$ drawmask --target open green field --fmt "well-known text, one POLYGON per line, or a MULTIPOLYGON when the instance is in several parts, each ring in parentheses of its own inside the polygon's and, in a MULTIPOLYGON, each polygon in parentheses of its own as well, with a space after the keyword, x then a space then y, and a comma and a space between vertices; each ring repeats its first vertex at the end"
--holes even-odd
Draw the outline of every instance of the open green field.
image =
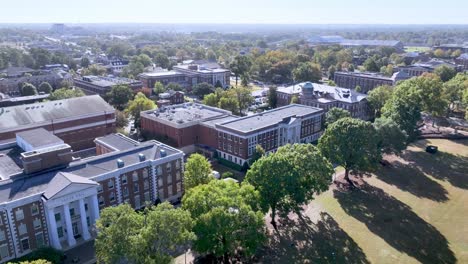
POLYGON ((405 52, 425 52, 431 50, 431 48, 430 47, 418 46, 405 46, 404 48, 405 52))
POLYGON ((379 171, 370 177, 364 178, 360 190, 344 191, 333 186, 329 191, 320 195, 306 208, 301 217, 292 214, 279 225, 279 233, 272 232, 269 248, 261 253, 260 262, 265 263, 451 263, 468 263, 468 141, 424 140, 409 147, 401 157, 386 157, 392 163, 392 167, 380 167, 379 171), (424 149, 427 144, 433 144, 439 146, 439 152, 435 155, 426 153, 424 149))

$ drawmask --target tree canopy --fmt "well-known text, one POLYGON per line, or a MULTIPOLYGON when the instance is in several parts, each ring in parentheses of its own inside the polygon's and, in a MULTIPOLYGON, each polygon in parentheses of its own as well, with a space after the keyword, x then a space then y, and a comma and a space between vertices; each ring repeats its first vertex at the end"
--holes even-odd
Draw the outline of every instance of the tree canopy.
POLYGON ((48 99, 51 100, 60 100, 65 99, 78 97, 85 96, 84 92, 81 89, 77 88, 61 88, 56 90, 51 93, 48 99))
POLYGON ((393 89, 392 87, 388 86, 379 86, 374 89, 368 92, 367 100, 371 109, 371 111, 375 117, 380 117, 382 109, 386 102, 392 97, 393 89))
POLYGON ((378 136, 378 146, 383 153, 390 154, 398 154, 402 152, 406 148, 408 136, 405 132, 401 130, 397 123, 390 119, 386 118, 377 118, 373 124, 378 136))
POLYGON ((106 95, 110 103, 119 110, 123 110, 131 99, 133 98, 134 94, 131 88, 127 85, 116 85, 111 87, 111 89, 106 95))
POLYGON ((299 144, 289 145, 289 144, 278 148, 277 152, 261 158, 253 163, 245 178, 245 182, 253 185, 260 194, 260 203, 265 213, 271 208, 272 225, 276 228, 276 214, 287 215, 290 211, 299 212, 300 206, 305 204, 312 200, 314 195, 327 190, 331 181, 333 170, 331 163, 324 157, 319 149, 312 145, 308 144, 299 144))
POLYGON ((47 82, 42 82, 39 86, 37 90, 39 92, 43 92, 44 94, 48 94, 52 92, 52 86, 47 82))
POLYGON ((337 121, 342 118, 351 117, 351 115, 349 111, 341 108, 336 107, 332 107, 326 114, 325 117, 325 122, 327 126, 337 121))
POLYGON ((195 153, 190 156, 187 161, 185 165, 184 180, 184 186, 186 190, 197 186, 203 184, 207 183, 214 179, 212 175, 212 169, 211 165, 207 159, 203 156, 199 154, 195 153))
POLYGON ((211 84, 204 82, 194 86, 192 91, 193 93, 194 94, 200 98, 203 98, 204 96, 213 92, 215 88, 211 84))
POLYGON ((37 95, 37 90, 35 86, 33 84, 29 83, 24 83, 21 88, 21 95, 24 96, 28 96, 37 95))
POLYGON ((131 115, 134 119, 135 120, 135 124, 139 124, 140 116, 140 112, 155 109, 156 107, 155 103, 150 99, 147 98, 143 93, 139 92, 135 97, 134 99, 128 102, 128 105, 126 109, 125 108, 126 113, 131 115))
POLYGON ((375 167, 381 156, 378 146, 378 138, 375 130, 371 123, 357 119, 349 118, 342 118, 328 126, 323 135, 319 140, 318 147, 322 152, 332 163, 340 165, 345 168, 345 178, 352 188, 355 184, 350 180, 349 175, 350 172, 355 175, 359 175, 363 173, 372 171, 375 167))
POLYGON ((271 108, 276 108, 277 104, 277 87, 275 86, 271 86, 269 87, 268 96, 268 103, 271 108))
POLYGON ((261 145, 257 145, 256 144, 255 149, 250 160, 250 164, 252 164, 256 162, 258 160, 264 156, 265 156, 265 151, 261 145))
POLYGON ((446 82, 452 79, 457 74, 455 69, 451 67, 444 65, 437 67, 434 71, 435 74, 438 75, 443 82, 446 82))
POLYGON ((320 81, 322 77, 322 73, 319 65, 309 62, 305 62, 307 63, 300 63, 298 67, 292 71, 293 77, 294 80, 298 82, 304 82, 308 81, 312 82, 316 82, 320 81))

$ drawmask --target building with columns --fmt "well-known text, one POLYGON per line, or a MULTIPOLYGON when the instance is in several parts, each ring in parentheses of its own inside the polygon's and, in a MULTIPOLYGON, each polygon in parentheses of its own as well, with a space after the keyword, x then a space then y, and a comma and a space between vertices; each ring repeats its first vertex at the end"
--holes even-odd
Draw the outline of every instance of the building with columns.
POLYGON ((156 141, 136 142, 120 134, 111 134, 95 140, 97 155, 80 159, 80 154, 73 152, 72 148, 61 139, 42 128, 17 134, 17 145, 9 149, 0 150, 0 263, 20 257, 42 246, 47 245, 64 250, 71 248, 92 238, 96 233, 94 225, 99 216, 99 211, 106 207, 126 203, 137 209, 143 208, 148 203, 152 204, 162 201, 174 202, 179 200, 182 194, 183 152, 156 141))

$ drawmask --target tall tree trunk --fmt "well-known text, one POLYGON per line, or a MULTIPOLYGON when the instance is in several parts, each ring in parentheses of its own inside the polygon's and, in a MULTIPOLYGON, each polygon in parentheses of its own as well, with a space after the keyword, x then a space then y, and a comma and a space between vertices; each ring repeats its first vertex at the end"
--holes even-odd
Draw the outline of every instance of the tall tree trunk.
POLYGON ((229 262, 229 258, 228 253, 226 247, 226 239, 223 235, 222 244, 223 242, 224 251, 225 251, 223 255, 223 262, 226 264, 230 263, 229 262))
POLYGON ((349 169, 346 168, 345 171, 345 177, 344 177, 346 181, 347 181, 351 188, 354 188, 355 187, 354 183, 350 180, 349 175, 349 169))
POLYGON ((270 207, 272 208, 271 219, 272 217, 271 222, 271 223, 276 231, 277 231, 277 225, 275 220, 276 214, 276 210, 275 206, 270 207))

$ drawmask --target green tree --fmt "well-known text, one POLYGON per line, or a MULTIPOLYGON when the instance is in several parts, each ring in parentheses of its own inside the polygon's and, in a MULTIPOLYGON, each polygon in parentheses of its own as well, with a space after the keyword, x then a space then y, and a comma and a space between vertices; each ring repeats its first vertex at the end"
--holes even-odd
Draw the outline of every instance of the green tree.
POLYGON ((82 58, 80 63, 81 67, 85 68, 89 67, 90 64, 90 60, 86 57, 84 57, 82 58))
POLYGON ((22 96, 26 96, 37 95, 37 90, 35 86, 29 83, 24 83, 21 88, 21 92, 22 96))
POLYGON ((237 99, 232 97, 223 97, 219 100, 218 107, 229 111, 230 111, 234 114, 236 114, 239 108, 239 104, 237 99))
POLYGON ((252 67, 252 62, 249 57, 245 56, 240 56, 240 55, 235 57, 233 61, 230 65, 230 69, 234 74, 236 78, 236 87, 238 84, 238 77, 243 75, 249 72, 251 67, 252 67))
POLYGON ((332 65, 332 67, 331 65, 328 69, 328 77, 331 81, 332 80, 334 79, 334 75, 336 71, 336 67, 332 65))
POLYGON ((200 98, 202 98, 206 95, 212 93, 214 90, 214 86, 208 83, 204 82, 194 86, 192 92, 197 96, 200 98))
POLYGON ((235 87, 225 92, 225 96, 229 97, 233 97, 238 100, 237 101, 238 110, 237 112, 241 115, 243 115, 243 110, 247 109, 254 101, 254 98, 252 97, 251 90, 245 87, 235 87))
POLYGON ((129 122, 129 121, 125 113, 126 112, 116 110, 116 127, 121 128, 123 128, 127 126, 129 122))
POLYGON ((366 71, 375 72, 379 72, 380 69, 376 61, 376 59, 373 55, 373 57, 369 57, 368 60, 367 58, 363 65, 366 71))
POLYGON ((328 80, 327 85, 336 87, 337 86, 335 82, 332 80, 328 80))
POLYGON ((172 82, 166 85, 166 90, 181 91, 183 91, 183 87, 180 84, 172 82))
POLYGON ((325 122, 327 126, 328 126, 342 118, 344 118, 351 117, 351 116, 350 112, 344 109, 336 107, 333 107, 326 113, 325 118, 325 122))
POLYGON ((455 77, 456 73, 455 69, 451 67, 444 65, 437 67, 434 71, 435 74, 438 75, 443 82, 446 82, 455 77))
POLYGON ((182 207, 190 212, 195 221, 195 225, 193 229, 197 237, 194 243, 194 248, 196 252, 212 254, 218 257, 223 257, 225 263, 229 263, 230 258, 240 251, 247 256, 252 256, 261 245, 266 241, 264 216, 258 205, 259 193, 251 185, 245 184, 240 185, 232 181, 212 181, 207 184, 200 185, 187 191, 182 201, 182 207))
POLYGON ((349 183, 351 187, 355 187, 354 183, 350 180, 349 176, 350 172, 356 175, 360 175, 366 172, 372 171, 377 163, 381 158, 381 154, 378 148, 378 138, 375 130, 371 123, 356 119, 350 118, 343 118, 328 126, 323 135, 319 140, 318 147, 322 152, 332 163, 340 165, 345 168, 345 180, 349 183))
POLYGON ((155 103, 151 100, 146 97, 143 93, 139 92, 135 97, 133 100, 129 101, 126 109, 125 110, 126 113, 131 115, 134 119, 135 120, 135 124, 138 125, 140 120, 140 112, 155 109, 156 107, 155 103))
POLYGON ((59 100, 73 98, 78 97, 85 96, 85 94, 81 89, 77 88, 61 88, 56 90, 51 93, 48 99, 53 101, 54 100, 59 100))
POLYGON ((463 95, 463 91, 464 91, 468 90, 468 75, 460 73, 455 76, 455 77, 448 81, 444 83, 444 87, 443 93, 449 102, 450 104, 450 110, 452 111, 459 106, 462 101, 463 95))
POLYGON ((380 117, 382 109, 386 102, 392 97, 393 89, 392 87, 383 85, 385 86, 379 86, 369 92, 367 98, 371 111, 375 117, 380 117))
POLYGON ((135 61, 136 60, 129 62, 128 66, 124 67, 122 71, 122 75, 128 78, 133 79, 137 78, 138 76, 139 75, 144 72, 145 67, 143 63, 137 60, 135 61))
POLYGON ((270 86, 269 89, 268 95, 267 99, 269 107, 272 108, 276 108, 277 104, 277 87, 275 86, 270 86))
POLYGON ((217 107, 219 102, 218 98, 215 93, 210 93, 212 94, 205 95, 203 100, 203 104, 210 106, 217 107))
POLYGON ((448 108, 448 102, 445 97, 443 91, 443 84, 441 80, 437 75, 433 74, 426 74, 415 79, 408 80, 413 89, 419 94, 421 100, 420 101, 422 105, 421 107, 423 111, 429 112, 431 115, 439 117, 445 114, 448 108))
POLYGON ((157 53, 154 59, 156 65, 164 69, 167 69, 171 66, 169 58, 164 54, 162 53, 157 53))
POLYGON ((148 66, 152 65, 152 61, 150 57, 146 54, 140 54, 140 55, 132 57, 131 62, 136 63, 141 63, 144 67, 148 67, 148 66))
POLYGON ((294 104, 298 104, 299 103, 299 99, 297 95, 293 95, 291 99, 291 102, 289 103, 294 104))
POLYGON ((436 49, 434 52, 434 56, 438 58, 445 58, 446 56, 446 54, 444 50, 440 49, 436 49))
POLYGON ((255 162, 261 158, 266 154, 264 149, 263 149, 261 145, 256 145, 255 149, 250 159, 250 163, 251 165, 255 163, 255 162))
POLYGON ((306 63, 302 63, 295 69, 292 72, 293 77, 294 81, 299 82, 304 82, 308 81, 312 82, 316 82, 320 81, 322 77, 322 73, 318 64, 308 62, 306 63))
POLYGON ((82 70, 81 75, 84 76, 90 75, 99 76, 103 76, 107 73, 107 69, 104 66, 96 64, 93 64, 88 67, 83 69, 82 70))
POLYGON ((314 195, 327 190, 331 181, 333 170, 331 163, 323 156, 319 149, 310 144, 295 144, 280 147, 277 152, 264 157, 256 161, 247 172, 245 182, 252 184, 260 194, 260 202, 264 212, 271 210, 272 225, 276 228, 276 215, 278 211, 281 215, 286 215, 292 211, 299 212, 301 206, 312 200, 314 195))
POLYGON ((188 190, 202 184, 205 184, 209 182, 214 179, 212 175, 212 168, 210 162, 203 156, 199 154, 195 153, 190 156, 187 161, 185 165, 184 180, 184 185, 186 190, 188 190))
POLYGON ((47 82, 42 82, 39 86, 37 90, 39 91, 37 92, 44 92, 42 93, 48 94, 52 92, 52 86, 47 82))
POLYGON ((154 85, 153 92, 155 95, 159 96, 160 93, 162 93, 166 92, 166 89, 162 83, 158 82, 157 81, 154 85))
POLYGON ((116 85, 111 88, 111 89, 106 95, 109 100, 110 103, 119 110, 124 110, 129 101, 133 98, 134 95, 132 89, 127 85, 116 85))
POLYGON ((402 152, 406 148, 407 144, 407 140, 408 136, 405 132, 401 130, 397 123, 390 119, 386 118, 377 118, 373 124, 378 136, 378 146, 382 151, 383 153, 390 154, 398 154, 402 152))

